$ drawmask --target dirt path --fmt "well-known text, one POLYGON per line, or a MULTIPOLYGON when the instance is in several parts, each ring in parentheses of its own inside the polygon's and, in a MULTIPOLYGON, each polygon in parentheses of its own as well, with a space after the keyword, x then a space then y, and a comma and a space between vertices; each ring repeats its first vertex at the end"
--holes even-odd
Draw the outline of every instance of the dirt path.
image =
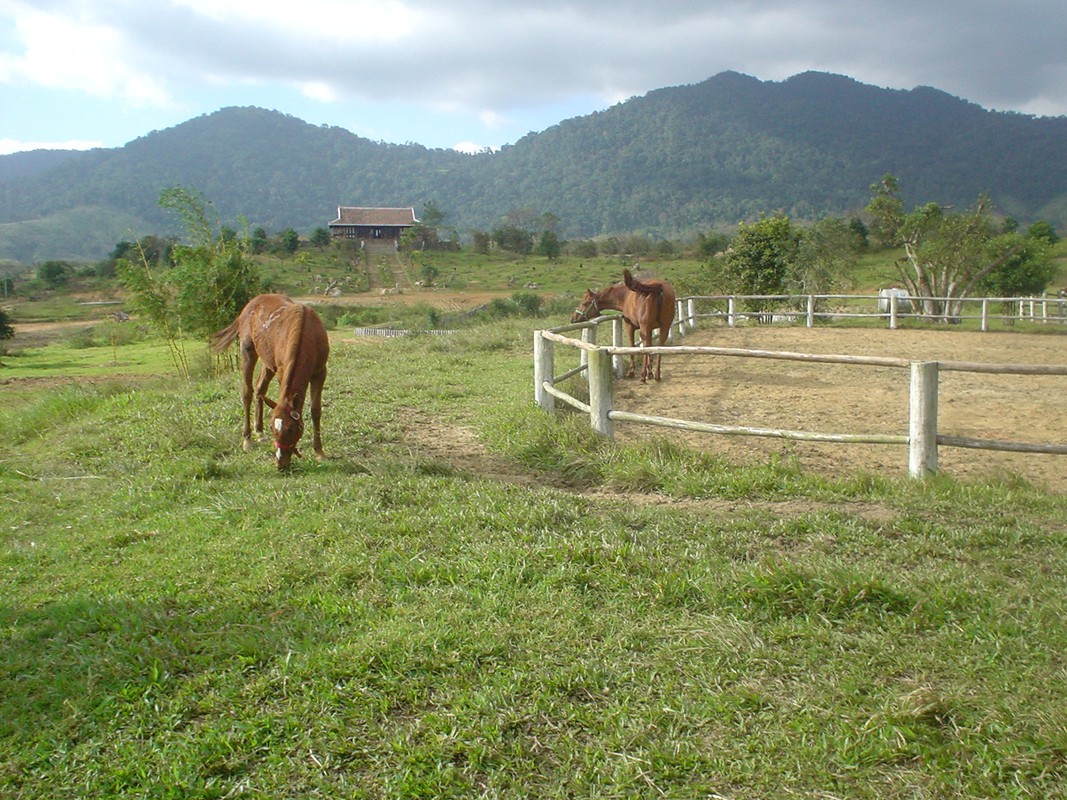
MULTIPOLYGON (((658 385, 625 380, 618 384, 615 407, 632 412, 722 424, 832 433, 908 433, 908 371, 903 369, 705 356, 664 358, 664 380, 658 385)), ((778 328, 760 327, 703 329, 684 338, 683 344, 813 353, 888 356, 937 361, 968 361, 992 363, 1067 364, 1067 335, 866 329, 778 328)), ((1015 376, 944 372, 940 375, 939 433, 950 435, 1029 442, 1067 444, 1067 376, 1015 376)), ((619 440, 667 436, 742 463, 765 462, 776 455, 796 459, 804 468, 827 475, 848 476, 862 470, 883 476, 907 475, 907 449, 900 445, 849 445, 791 442, 777 439, 676 432, 650 426, 622 424, 616 427, 619 440)), ((938 456, 941 470, 958 478, 1001 477, 1014 473, 1059 492, 1067 492, 1067 456, 1021 454, 942 447, 938 456)))

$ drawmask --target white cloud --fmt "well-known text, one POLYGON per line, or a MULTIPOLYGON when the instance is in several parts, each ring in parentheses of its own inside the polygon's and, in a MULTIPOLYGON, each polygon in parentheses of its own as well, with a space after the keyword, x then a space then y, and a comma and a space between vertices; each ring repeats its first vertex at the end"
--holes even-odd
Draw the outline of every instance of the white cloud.
POLYGON ((332 103, 338 101, 338 95, 332 86, 327 83, 318 81, 302 84, 299 89, 303 95, 309 99, 326 103, 332 103))
MULTIPOLYGON (((113 101, 99 114, 114 118, 150 109, 168 125, 176 118, 157 109, 207 113, 223 105, 254 104, 292 113, 312 103, 339 120, 356 120, 356 130, 380 132, 390 140, 447 146, 449 142, 514 141, 528 130, 541 130, 569 116, 589 113, 660 87, 700 82, 724 70, 739 70, 764 80, 780 80, 807 69, 842 73, 867 83, 903 90, 926 84, 989 107, 1049 114, 1067 114, 1067 19, 1060 0, 1030 0, 1025 13, 1005 13, 1003 3, 973 0, 962 14, 957 5, 915 0, 857 0, 848 4, 827 0, 674 0, 668 9, 636 0, 541 0, 536 5, 502 4, 494 0, 119 0, 0 0, 0 92, 11 85, 11 96, 36 92, 43 102, 18 110, 40 122, 5 128, 5 136, 38 139, 98 136, 96 122, 89 130, 68 119, 62 132, 54 133, 65 103, 77 98, 87 119, 95 99, 113 101)), ((14 103, 0 94, 4 117, 14 103)))
POLYGON ((469 141, 465 141, 454 144, 451 149, 462 153, 471 154, 477 154, 489 151, 494 151, 500 148, 490 146, 480 145, 469 141))
POLYGON ((484 110, 477 116, 484 126, 493 130, 504 128, 507 124, 507 120, 500 114, 491 110, 484 110))
POLYGON ((135 104, 164 106, 170 103, 169 94, 160 82, 149 74, 135 69, 123 61, 122 56, 128 45, 119 30, 75 13, 24 10, 15 20, 16 31, 23 44, 23 52, 18 55, 7 53, 0 55, 0 78, 6 83, 24 82, 52 89, 75 90, 99 97, 119 97, 135 104))
POLYGON ((271 29, 290 37, 298 37, 305 40, 346 40, 355 43, 373 40, 395 41, 409 35, 418 25, 419 15, 402 2, 395 0, 303 0, 297 4, 288 0, 173 0, 174 6, 188 9, 196 15, 223 25, 241 28, 271 29))

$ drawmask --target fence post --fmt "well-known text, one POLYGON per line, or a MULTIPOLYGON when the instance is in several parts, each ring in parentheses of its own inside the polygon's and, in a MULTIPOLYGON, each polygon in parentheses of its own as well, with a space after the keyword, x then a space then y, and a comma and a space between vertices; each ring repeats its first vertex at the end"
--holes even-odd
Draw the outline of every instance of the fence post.
MULTIPOLYGON (((597 335, 598 325, 588 325, 581 330, 581 339, 584 343, 596 345, 597 341, 597 335)), ((585 366, 588 362, 587 351, 581 348, 579 355, 579 361, 580 365, 585 366)))
POLYGON ((554 396, 544 390, 544 383, 552 380, 554 372, 554 357, 553 342, 542 335, 543 331, 537 330, 534 334, 534 377, 535 399, 538 406, 544 410, 550 412, 554 410, 554 396))
POLYGON ((989 303, 988 298, 983 298, 981 306, 981 317, 980 328, 981 332, 988 332, 988 313, 989 303))
POLYGON ((898 296, 895 292, 891 292, 889 296, 890 314, 889 329, 894 330, 898 328, 898 296))
MULTIPOLYGON (((622 316, 620 315, 612 319, 612 346, 621 348, 624 344, 624 324, 622 316)), ((619 355, 613 355, 611 360, 613 364, 615 376, 621 378, 625 371, 625 356, 619 355)))
MULTIPOLYGON (((689 328, 695 330, 697 326, 696 315, 696 299, 691 297, 687 301, 687 324, 689 328)), ((1061 317, 1062 315, 1062 302, 1061 304, 1061 317)))
POLYGON ((588 369, 591 425, 596 432, 609 438, 613 438, 614 430, 613 422, 609 417, 613 403, 613 387, 612 360, 606 350, 598 348, 589 352, 588 369))
POLYGON ((684 302, 680 299, 676 299, 675 304, 675 313, 674 326, 680 339, 687 333, 687 323, 684 311, 684 302))
POLYGON ((812 293, 807 296, 807 312, 806 327, 811 328, 814 326, 815 297, 812 293))
POLYGON ((916 362, 911 362, 910 373, 909 414, 909 476, 915 478, 920 478, 937 471, 938 463, 937 434, 938 396, 938 362, 916 362))
POLYGON ((728 327, 735 327, 735 308, 736 300, 734 296, 728 297, 727 320, 728 327))

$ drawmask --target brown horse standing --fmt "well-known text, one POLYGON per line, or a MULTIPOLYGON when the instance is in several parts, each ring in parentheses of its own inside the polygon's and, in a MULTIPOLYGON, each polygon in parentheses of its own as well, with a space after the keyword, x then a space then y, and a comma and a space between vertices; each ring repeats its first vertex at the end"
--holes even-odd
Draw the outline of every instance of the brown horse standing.
MULTIPOLYGON (((624 269, 624 282, 596 292, 587 289, 580 304, 572 315, 572 322, 584 321, 597 317, 605 310, 616 310, 621 312, 630 346, 634 346, 635 331, 640 329, 642 344, 646 347, 652 346, 653 330, 659 328, 658 343, 660 347, 666 343, 675 314, 676 292, 669 282, 656 279, 640 280, 634 278, 629 269, 624 269)), ((641 383, 653 375, 651 355, 644 354, 641 383)), ((662 354, 657 354, 654 377, 657 381, 661 380, 661 368, 662 354)), ((630 367, 626 377, 633 377, 635 370, 635 358, 631 354, 630 367)))
POLYGON ((272 408, 271 427, 274 432, 277 469, 287 469, 294 453, 299 456, 297 444, 303 433, 303 408, 307 391, 310 385, 314 449, 317 460, 324 458, 320 435, 321 395, 327 372, 329 345, 327 332, 315 311, 280 294, 262 294, 250 300, 233 323, 212 335, 212 346, 215 352, 221 352, 239 337, 244 415, 243 447, 247 452, 253 448, 250 422, 253 370, 258 359, 263 361, 256 388, 256 433, 263 433, 263 403, 272 408), (279 395, 276 403, 266 397, 267 387, 276 373, 279 379, 279 395))

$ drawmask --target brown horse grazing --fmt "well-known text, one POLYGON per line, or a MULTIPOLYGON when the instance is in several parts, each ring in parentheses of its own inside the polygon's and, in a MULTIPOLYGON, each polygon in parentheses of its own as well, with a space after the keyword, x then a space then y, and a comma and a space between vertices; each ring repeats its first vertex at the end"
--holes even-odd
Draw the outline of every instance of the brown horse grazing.
MULTIPOLYGON (((624 269, 624 282, 599 291, 587 289, 580 304, 572 316, 572 322, 579 322, 597 317, 605 310, 616 310, 621 312, 630 347, 634 346, 635 331, 640 329, 643 347, 651 346, 653 330, 659 329, 658 342, 660 347, 666 343, 675 314, 676 293, 672 285, 666 281, 651 279, 642 281, 634 278, 629 269, 624 269)), ((652 356, 644 354, 641 383, 653 375, 652 356)), ((662 355, 657 355, 654 376, 656 381, 661 380, 661 367, 662 355)), ((633 377, 635 370, 635 359, 632 354, 627 377, 633 377)))
POLYGON ((256 388, 256 433, 263 433, 263 403, 272 408, 271 427, 274 432, 277 469, 288 469, 293 454, 300 455, 297 445, 303 433, 304 424, 302 416, 306 393, 310 385, 314 451, 318 460, 324 459, 320 435, 321 395, 326 376, 329 351, 328 335, 320 319, 313 309, 279 294, 262 294, 250 300, 233 323, 212 335, 212 348, 220 353, 236 339, 240 338, 240 357, 244 414, 243 448, 247 451, 253 448, 250 421, 253 370, 258 359, 263 361, 256 388), (267 387, 276 373, 279 378, 279 395, 276 403, 266 397, 267 387))

